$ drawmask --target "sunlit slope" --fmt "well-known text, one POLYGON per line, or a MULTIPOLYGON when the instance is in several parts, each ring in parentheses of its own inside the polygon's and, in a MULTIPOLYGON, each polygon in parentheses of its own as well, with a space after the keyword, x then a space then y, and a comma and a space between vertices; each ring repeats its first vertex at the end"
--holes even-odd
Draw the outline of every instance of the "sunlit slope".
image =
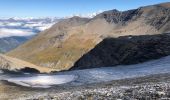
POLYGON ((32 68, 37 70, 43 73, 45 72, 49 72, 53 70, 48 68, 37 66, 35 65, 21 60, 14 58, 10 57, 0 54, 0 69, 12 71, 16 71, 24 68, 32 68))

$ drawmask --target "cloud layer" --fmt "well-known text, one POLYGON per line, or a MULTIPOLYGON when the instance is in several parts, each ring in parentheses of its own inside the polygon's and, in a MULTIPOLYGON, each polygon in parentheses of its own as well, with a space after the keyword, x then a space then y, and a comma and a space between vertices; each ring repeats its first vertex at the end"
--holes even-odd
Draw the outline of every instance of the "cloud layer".
POLYGON ((29 36, 35 34, 35 33, 30 30, 26 29, 13 29, 5 28, 1 28, 0 31, 0 38, 6 37, 17 36, 29 36))
POLYGON ((53 24, 57 23, 60 19, 50 18, 28 19, 10 18, 8 19, 0 19, 0 38, 15 36, 28 36, 33 35, 46 29, 50 28, 53 24))

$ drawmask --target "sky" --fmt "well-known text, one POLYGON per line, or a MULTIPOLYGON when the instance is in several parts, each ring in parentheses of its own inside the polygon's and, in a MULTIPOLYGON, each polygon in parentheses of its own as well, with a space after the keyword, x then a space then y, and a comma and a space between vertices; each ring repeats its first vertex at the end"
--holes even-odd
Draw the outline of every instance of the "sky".
POLYGON ((64 17, 79 14, 86 15, 97 12, 102 11, 114 9, 117 9, 122 11, 132 9, 137 8, 141 6, 151 5, 154 4, 166 2, 170 2, 170 0, 0 0, 0 17, 64 17))

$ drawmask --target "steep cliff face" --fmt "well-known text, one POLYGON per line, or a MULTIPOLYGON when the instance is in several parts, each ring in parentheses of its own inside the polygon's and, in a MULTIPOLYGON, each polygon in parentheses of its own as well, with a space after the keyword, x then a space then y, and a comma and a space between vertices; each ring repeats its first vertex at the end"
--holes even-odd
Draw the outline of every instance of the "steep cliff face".
POLYGON ((59 71, 60 70, 65 70, 70 69, 79 58, 93 48, 100 42, 104 39, 109 37, 113 37, 115 38, 120 36, 133 35, 151 35, 165 33, 170 31, 170 6, 170 2, 165 4, 153 5, 131 10, 121 12, 117 10, 106 11, 90 19, 86 18, 75 17, 63 20, 59 22, 53 26, 49 29, 42 32, 37 36, 9 53, 7 55, 21 59, 39 65, 46 67, 54 68, 59 71))
POLYGON ((86 54, 81 57, 75 64, 72 69, 82 69, 100 67, 108 67, 117 65, 121 65, 134 64, 144 62, 149 60, 156 59, 169 55, 170 55, 170 34, 162 34, 160 35, 153 35, 133 36, 125 36, 117 38, 109 38, 105 39, 100 43, 93 49, 86 54))

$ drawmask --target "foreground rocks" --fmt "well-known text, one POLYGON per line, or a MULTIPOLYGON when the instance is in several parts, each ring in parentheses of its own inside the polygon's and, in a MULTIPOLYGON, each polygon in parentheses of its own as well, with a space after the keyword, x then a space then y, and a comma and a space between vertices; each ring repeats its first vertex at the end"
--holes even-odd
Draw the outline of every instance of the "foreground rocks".
POLYGON ((169 100, 170 98, 170 74, 157 74, 159 75, 154 75, 137 78, 127 79, 121 80, 117 80, 110 82, 94 84, 90 84, 81 86, 75 86, 77 87, 71 86, 59 86, 47 89, 43 89, 27 88, 11 85, 5 84, 6 85, 0 84, 0 99, 5 100, 33 100, 169 100))
POLYGON ((159 35, 153 35, 133 36, 124 36, 117 38, 109 38, 105 39, 100 43, 93 49, 83 56, 77 61, 72 69, 84 69, 88 68, 113 66, 117 65, 121 65, 134 64, 144 62, 149 60, 156 59, 169 55, 170 55, 170 34, 163 34, 159 35))
POLYGON ((59 93, 51 95, 50 94, 47 96, 41 96, 36 99, 39 100, 43 100, 41 99, 50 100, 117 100, 154 100, 169 100, 170 98, 170 84, 162 82, 163 83, 152 84, 154 83, 140 84, 142 85, 126 86, 114 87, 108 86, 107 88, 107 86, 103 88, 99 87, 94 89, 86 89, 78 91, 67 92, 59 93))

